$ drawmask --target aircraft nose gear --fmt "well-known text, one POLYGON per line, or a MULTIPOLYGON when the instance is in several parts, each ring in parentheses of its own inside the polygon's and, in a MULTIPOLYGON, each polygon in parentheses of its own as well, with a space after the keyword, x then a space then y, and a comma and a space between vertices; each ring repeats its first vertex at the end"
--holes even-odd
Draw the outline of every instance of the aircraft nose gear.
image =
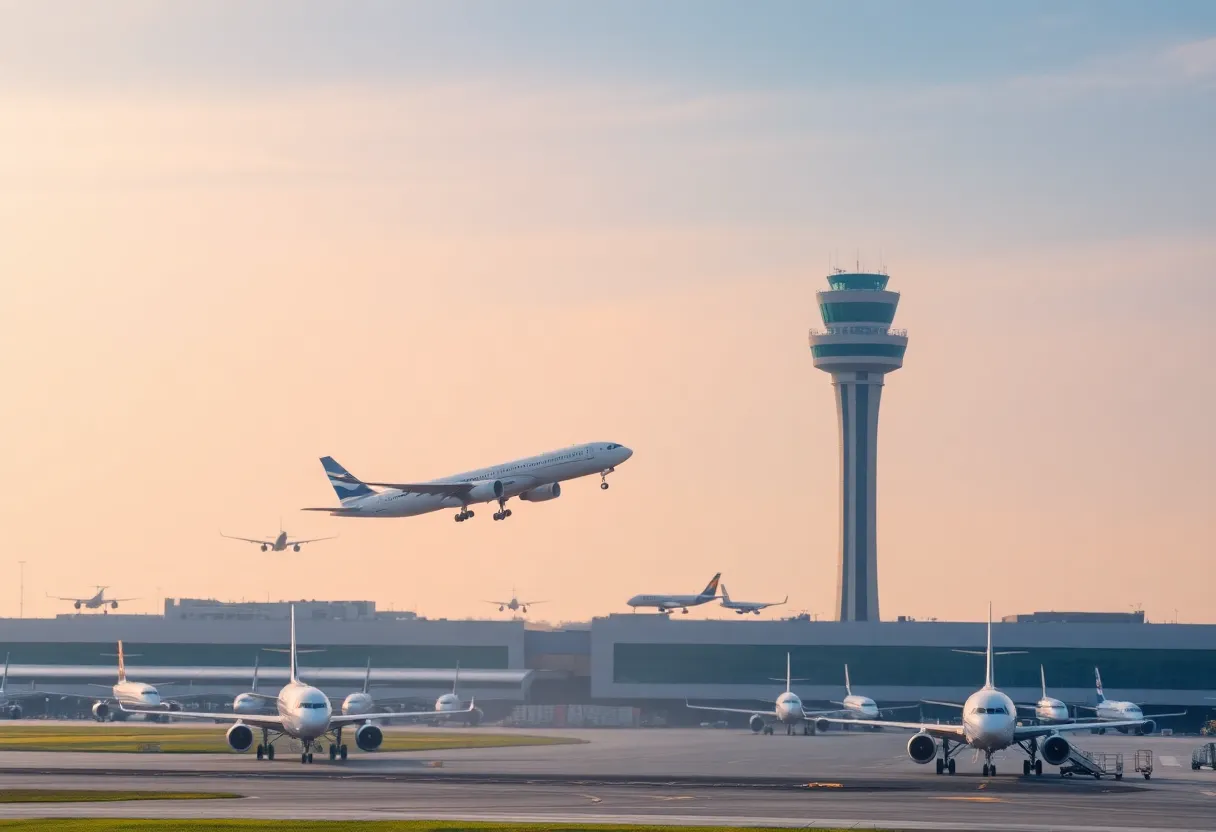
POLYGON ((456 514, 454 518, 456 522, 462 522, 466 520, 471 519, 475 516, 475 512, 470 510, 466 507, 456 514))
POLYGON ((982 773, 984 777, 995 777, 997 772, 995 764, 992 761, 992 752, 985 752, 985 763, 982 769, 982 773))
POLYGON ((506 499, 499 499, 499 511, 493 514, 493 518, 495 521, 504 520, 512 515, 512 510, 505 508, 506 499))
POLYGON ((607 475, 613 472, 616 469, 613 467, 609 467, 611 468, 601 471, 601 483, 600 487, 602 490, 606 490, 610 487, 606 480, 607 475))

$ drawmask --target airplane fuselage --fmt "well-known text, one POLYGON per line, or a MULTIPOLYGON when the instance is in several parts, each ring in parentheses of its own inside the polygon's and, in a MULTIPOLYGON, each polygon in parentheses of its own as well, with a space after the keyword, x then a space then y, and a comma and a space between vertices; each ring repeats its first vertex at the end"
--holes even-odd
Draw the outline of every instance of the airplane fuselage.
POLYGON ((368 693, 360 691, 349 694, 342 703, 341 710, 344 715, 357 715, 369 713, 373 711, 375 706, 374 698, 368 693))
POLYGON ((988 752, 1003 750, 1013 745, 1016 722, 1016 706, 1006 694, 994 688, 985 688, 972 694, 965 702, 963 710, 963 722, 964 736, 969 746, 988 752))
POLYGON ((341 517, 408 517, 479 502, 497 502, 495 492, 500 490, 504 498, 516 497, 525 501, 538 502, 555 498, 561 494, 558 483, 586 476, 603 474, 629 458, 633 451, 615 443, 590 443, 430 481, 434 483, 486 483, 485 496, 465 501, 457 497, 415 493, 390 488, 373 494, 342 500, 341 517))
POLYGON ((157 689, 152 685, 131 681, 122 681, 115 684, 112 688, 113 698, 122 705, 134 709, 153 709, 162 708, 164 703, 157 689))
POLYGON ((310 742, 325 734, 329 729, 332 708, 329 700, 321 690, 299 682, 292 682, 280 690, 276 701, 277 711, 282 720, 283 731, 291 737, 310 742))
POLYGON ((1070 718, 1068 706, 1060 700, 1050 697, 1044 697, 1036 702, 1034 710, 1036 719, 1041 723, 1047 724, 1068 722, 1070 718))
POLYGON ((879 709, 874 701, 868 697, 857 695, 848 695, 842 701, 842 706, 847 713, 858 718, 869 719, 877 719, 879 716, 879 709))
POLYGON ((777 720, 783 724, 788 724, 800 722, 804 719, 804 710, 800 698, 792 692, 785 692, 778 697, 775 703, 775 712, 777 716, 777 720))

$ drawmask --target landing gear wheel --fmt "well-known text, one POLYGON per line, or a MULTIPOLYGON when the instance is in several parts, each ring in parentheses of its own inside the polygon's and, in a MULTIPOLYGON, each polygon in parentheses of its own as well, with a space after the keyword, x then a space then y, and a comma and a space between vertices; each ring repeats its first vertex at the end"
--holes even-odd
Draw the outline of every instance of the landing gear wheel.
POLYGON ((306 764, 308 761, 308 754, 306 753, 301 753, 301 764, 306 764))
POLYGON ((609 485, 605 480, 603 483, 602 481, 600 486, 601 490, 608 490, 609 486, 609 485))
POLYGON ((947 770, 950 775, 954 775, 956 772, 956 763, 954 759, 950 759, 947 764, 947 770))
POLYGON ((313 762, 313 754, 314 753, 310 752, 307 755, 307 762, 310 764, 314 763, 313 762))
POLYGON ((259 744, 256 750, 256 758, 260 761, 264 759, 265 750, 263 746, 259 744))
POLYGON ((988 764, 984 764, 982 768, 982 777, 988 777, 990 773, 990 767, 988 764))
POLYGON ((337 757, 337 749, 335 745, 331 744, 329 747, 329 760, 334 761, 337 757))
POLYGON ((275 758, 275 747, 272 745, 268 745, 266 749, 266 756, 268 761, 273 761, 275 758))
POLYGON ((1042 760, 1036 760, 1034 764, 1034 771, 1036 776, 1041 776, 1043 771, 1043 767, 1042 760))
POLYGON ((945 769, 945 764, 942 759, 938 758, 936 762, 936 775, 942 775, 945 769))
POLYGON ((1029 776, 1031 772, 1031 764, 1029 760, 1023 760, 1023 776, 1029 776))
POLYGON ((989 767, 989 776, 996 777, 997 771, 995 764, 991 764, 989 767))
POLYGON ((346 761, 348 754, 348 747, 344 744, 339 747, 339 756, 342 761, 346 761))

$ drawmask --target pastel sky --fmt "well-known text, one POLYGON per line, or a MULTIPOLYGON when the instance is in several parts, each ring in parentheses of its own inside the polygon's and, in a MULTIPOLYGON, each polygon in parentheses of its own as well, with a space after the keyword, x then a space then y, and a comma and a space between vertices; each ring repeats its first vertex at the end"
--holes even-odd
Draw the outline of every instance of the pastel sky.
POLYGON ((895 324, 911 331, 905 368, 887 380, 879 437, 879 561, 882 614, 977 620, 990 598, 998 614, 1044 609, 1145 609, 1151 619, 1216 622, 1216 369, 1216 153, 1216 4, 1205 2, 433 2, 46 2, 0 2, 0 337, 4 430, 0 433, 1 615, 18 614, 17 561, 25 559, 25 613, 49 616, 65 606, 47 599, 109 584, 138 611, 159 610, 161 597, 356 598, 441 618, 498 612, 479 602, 517 589, 554 622, 619 611, 634 592, 696 591, 718 570, 734 595, 829 615, 835 590, 838 496, 836 417, 829 378, 812 367, 805 330, 820 323, 814 298, 832 264, 886 267, 903 298, 895 324), (426 479, 592 439, 625 443, 637 451, 602 493, 593 479, 571 484, 558 502, 519 506, 508 522, 453 523, 450 514, 363 523, 296 511, 334 501, 316 458, 329 453, 364 478, 426 479), (278 556, 218 536, 274 534, 281 519, 291 533, 340 539, 278 556))

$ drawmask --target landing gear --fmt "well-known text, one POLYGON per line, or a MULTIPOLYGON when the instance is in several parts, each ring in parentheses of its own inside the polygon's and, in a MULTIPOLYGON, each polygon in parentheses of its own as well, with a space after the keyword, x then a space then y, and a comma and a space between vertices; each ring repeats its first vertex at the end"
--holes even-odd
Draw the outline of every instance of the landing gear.
POLYGON ((506 498, 504 497, 498 499, 499 511, 494 513, 493 518, 495 521, 504 520, 512 515, 512 510, 505 508, 506 498))
POLYGON ((332 761, 336 760, 338 752, 337 746, 331 743, 328 748, 329 754, 329 759, 332 761))
POLYGON ((613 472, 616 469, 613 467, 609 467, 611 468, 601 471, 601 484, 600 486, 601 490, 606 490, 610 487, 606 480, 607 475, 613 472))
POLYGON ((767 735, 773 735, 774 729, 772 725, 766 725, 763 730, 763 733, 767 735))
POLYGON ((262 742, 257 746, 256 753, 258 761, 265 759, 269 761, 273 761, 275 757, 275 753, 274 746, 269 738, 269 729, 262 728, 262 742))
POLYGON ((344 744, 339 746, 339 757, 341 761, 346 761, 348 756, 348 747, 344 744))
POLYGON ((935 766, 937 776, 938 775, 942 775, 945 769, 945 765, 943 760, 939 757, 936 761, 935 766))
POLYGON ((471 519, 475 516, 475 512, 466 507, 462 507, 462 510, 455 515, 454 518, 456 522, 463 522, 466 520, 471 519))
POLYGON ((264 746, 259 744, 256 750, 256 757, 259 761, 263 760, 265 751, 264 746))
POLYGON ((1037 776, 1041 776, 1043 768, 1042 760, 1038 758, 1038 743, 1036 738, 1032 738, 1027 742, 1019 742, 1019 746, 1027 753, 1029 759, 1025 760, 1023 764, 1023 776, 1029 776, 1032 772, 1037 776))
POLYGON ((943 739, 941 746, 941 753, 936 762, 935 768, 938 775, 948 772, 950 775, 954 775, 956 770, 956 763, 953 758, 963 746, 962 744, 956 744, 952 751, 949 739, 943 739))
POLYGON ((1036 760, 1033 765, 1033 769, 1036 776, 1042 776, 1043 769, 1043 765, 1042 760, 1036 760))
POLYGON ((995 777, 997 772, 995 764, 992 761, 992 752, 985 752, 985 763, 983 767, 983 777, 995 777))

